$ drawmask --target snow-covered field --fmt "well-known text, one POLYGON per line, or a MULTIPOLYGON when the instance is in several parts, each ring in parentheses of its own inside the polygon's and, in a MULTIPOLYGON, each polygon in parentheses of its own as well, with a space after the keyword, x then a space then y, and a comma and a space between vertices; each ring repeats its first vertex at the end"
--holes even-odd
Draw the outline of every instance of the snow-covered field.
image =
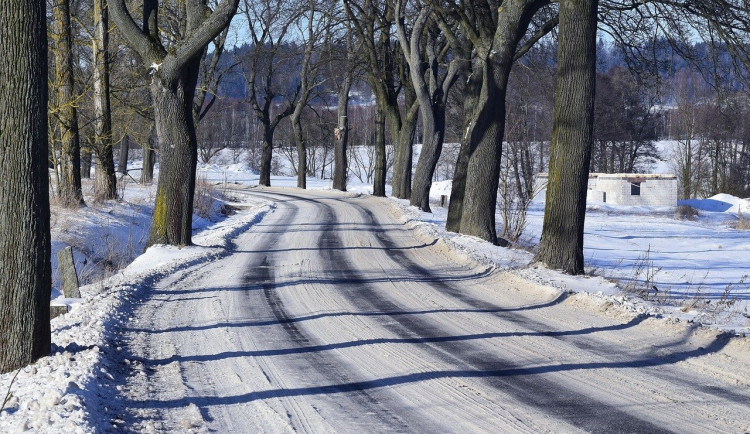
MULTIPOLYGON (((274 204, 269 202, 232 202, 237 187, 257 184, 258 177, 246 166, 217 159, 215 164, 199 166, 199 177, 214 185, 215 194, 241 210, 224 219, 217 212, 207 218, 196 218, 195 246, 181 249, 160 246, 152 247, 140 256, 147 238, 155 186, 141 186, 131 182, 125 184, 123 201, 111 201, 75 212, 56 209, 53 213, 53 251, 73 244, 79 273, 87 284, 82 290, 83 302, 72 303, 72 312, 53 320, 53 354, 16 373, 0 375, 0 405, 7 390, 10 395, 0 414, 0 431, 86 432, 107 427, 117 430, 121 422, 108 410, 108 396, 102 394, 108 383, 116 394, 114 355, 119 348, 106 346, 108 330, 115 324, 139 321, 118 309, 136 300, 142 284, 196 263, 209 263, 234 234, 255 224, 274 204), (82 387, 91 380, 105 384, 96 394, 82 387), (97 279, 113 273, 106 281, 97 279)), ((746 274, 746 260, 750 247, 750 232, 731 228, 745 202, 725 195, 689 203, 702 211, 696 221, 675 220, 670 210, 605 207, 591 208, 587 216, 585 251, 587 266, 595 277, 573 277, 530 265, 533 255, 529 252, 540 237, 543 208, 533 204, 521 248, 497 248, 475 238, 448 233, 443 228, 447 210, 435 206, 433 215, 417 211, 404 201, 391 201, 409 226, 438 238, 472 258, 515 270, 523 277, 558 288, 587 294, 594 303, 613 305, 625 310, 705 324, 742 334, 750 332, 750 288, 746 274)), ((309 179, 308 189, 330 189, 330 180, 309 179)), ((295 177, 272 177, 273 186, 295 186, 295 177)), ((351 185, 350 192, 371 192, 371 185, 351 185)), ((435 187, 434 195, 446 194, 443 185, 435 187)), ((52 298, 60 296, 56 289, 52 298)))

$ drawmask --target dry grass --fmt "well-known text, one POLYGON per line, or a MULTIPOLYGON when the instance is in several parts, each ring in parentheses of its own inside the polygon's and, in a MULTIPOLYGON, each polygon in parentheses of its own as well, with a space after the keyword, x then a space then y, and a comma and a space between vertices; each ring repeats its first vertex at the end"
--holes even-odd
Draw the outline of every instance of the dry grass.
POLYGON ((741 211, 739 214, 738 212, 738 219, 733 227, 738 230, 750 230, 750 218, 746 217, 741 211))
POLYGON ((205 177, 201 177, 196 180, 196 184, 194 198, 194 213, 200 217, 208 220, 213 214, 213 209, 215 198, 220 197, 220 193, 209 183, 205 177))
POLYGON ((623 287, 623 291, 627 293, 633 293, 646 300, 662 301, 669 297, 669 291, 662 288, 660 294, 660 289, 654 284, 656 275, 661 271, 661 267, 657 267, 654 262, 650 257, 650 244, 648 249, 640 255, 633 265, 633 269, 631 277, 627 279, 627 284, 623 287))
POLYGON ((694 220, 699 216, 698 210, 688 205, 679 205, 675 211, 675 219, 682 220, 694 220))

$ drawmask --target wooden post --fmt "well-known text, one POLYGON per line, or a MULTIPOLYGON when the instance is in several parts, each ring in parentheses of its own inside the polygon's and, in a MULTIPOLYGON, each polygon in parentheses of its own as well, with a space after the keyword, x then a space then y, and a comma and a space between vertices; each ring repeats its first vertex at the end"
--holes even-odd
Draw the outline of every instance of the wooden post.
POLYGON ((79 283, 74 262, 72 247, 68 246, 58 251, 58 266, 61 276, 61 284, 63 293, 65 298, 80 298, 79 283))

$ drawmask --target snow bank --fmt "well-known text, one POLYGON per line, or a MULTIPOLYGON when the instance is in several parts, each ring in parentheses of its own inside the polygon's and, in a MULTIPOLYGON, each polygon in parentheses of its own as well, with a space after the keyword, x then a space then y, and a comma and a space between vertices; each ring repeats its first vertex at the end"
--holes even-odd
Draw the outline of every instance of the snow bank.
POLYGON ((0 375, 0 398, 9 390, 11 397, 0 414, 0 432, 78 433, 127 429, 117 409, 110 408, 111 396, 120 391, 113 374, 119 368, 116 355, 122 348, 109 346, 107 334, 116 325, 138 321, 120 308, 132 300, 139 291, 147 290, 152 282, 167 275, 173 274, 190 265, 211 260, 222 253, 233 237, 259 221, 271 208, 271 204, 256 202, 252 206, 196 235, 194 239, 197 245, 183 248, 164 246, 153 246, 126 268, 108 279, 81 288, 84 302, 74 305, 70 313, 52 320, 52 354, 16 372, 0 375))
POLYGON ((750 199, 742 199, 732 195, 721 193, 706 199, 692 199, 679 201, 679 205, 687 205, 702 211, 713 212, 738 213, 745 213, 750 212, 750 199))

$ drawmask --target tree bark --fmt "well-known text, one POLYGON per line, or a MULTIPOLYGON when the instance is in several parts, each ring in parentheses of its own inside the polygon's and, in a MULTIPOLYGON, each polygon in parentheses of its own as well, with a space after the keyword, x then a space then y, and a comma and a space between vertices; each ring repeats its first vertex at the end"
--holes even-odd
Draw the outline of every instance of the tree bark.
POLYGON ((473 151, 472 144, 472 131, 475 125, 473 121, 473 110, 477 107, 483 82, 484 72, 483 68, 476 67, 473 64, 474 70, 469 72, 464 91, 464 123, 463 128, 464 134, 461 141, 458 158, 455 166, 448 210, 446 225, 446 230, 453 232, 460 233, 461 223, 466 186, 466 181, 469 159, 473 151))
POLYGON ((415 172, 410 204, 417 207, 421 210, 427 212, 431 212, 429 201, 429 195, 435 170, 441 154, 445 135, 445 107, 440 103, 431 107, 426 107, 421 110, 423 126, 423 133, 422 148, 415 172))
POLYGON ((391 43, 391 31, 395 18, 395 0, 388 0, 384 2, 365 2, 364 6, 355 8, 358 12, 353 11, 351 0, 344 0, 343 5, 352 23, 352 27, 360 41, 369 71, 367 79, 374 93, 378 109, 388 124, 394 149, 394 162, 392 182, 392 195, 397 198, 408 199, 411 195, 413 140, 417 120, 418 106, 406 63, 398 48, 391 43), (399 87, 403 87, 405 105, 402 113, 399 105, 399 87))
POLYGON ((410 199, 412 190, 413 150, 414 136, 416 131, 418 107, 410 81, 405 87, 405 113, 401 116, 397 97, 394 103, 390 103, 386 111, 391 114, 387 117, 389 130, 391 131, 391 139, 394 149, 394 157, 392 187, 392 196, 402 199, 410 199))
POLYGON ((53 4, 53 18, 56 25, 53 33, 54 45, 58 114, 61 145, 61 156, 60 160, 61 170, 58 188, 58 194, 63 206, 75 208, 84 205, 82 192, 80 168, 81 164, 79 127, 78 122, 77 105, 74 87, 72 41, 72 32, 70 10, 70 0, 55 0, 53 4))
POLYGON ((315 30, 316 16, 316 4, 314 0, 309 2, 307 8, 310 15, 305 18, 307 25, 306 38, 303 58, 301 66, 299 90, 297 92, 299 96, 295 104, 291 119, 297 151, 298 158, 297 187, 302 189, 306 189, 306 177, 308 172, 307 161, 307 144, 302 126, 301 120, 302 114, 310 99, 313 88, 310 82, 311 76, 314 72, 314 65, 312 65, 313 52, 315 48, 317 35, 315 30))
POLYGON ((123 175, 127 175, 127 164, 129 152, 130 138, 126 134, 121 141, 119 148, 118 163, 117 172, 123 175))
POLYGON ((5 59, 0 64, 0 118, 4 124, 0 131, 0 185, 0 259, 0 350, 0 373, 15 370, 49 354, 51 340, 50 327, 51 264, 48 163, 47 84, 47 36, 45 3, 34 0, 0 0, 0 21, 3 25, 0 49, 5 59))
POLYGON ((598 0, 560 0, 560 20, 555 108, 544 221, 539 251, 536 260, 556 269, 572 274, 584 273, 583 241, 587 186, 593 140, 593 112, 595 92, 596 43, 597 12, 598 0))
MULTIPOLYGON (((297 188, 306 189, 306 180, 308 168, 307 167, 307 146, 301 121, 301 117, 302 109, 298 110, 295 110, 291 117, 291 121, 295 139, 298 159, 297 174, 297 188)), ((303 106, 297 105, 297 107, 305 107, 303 106)))
MULTIPOLYGON (((453 61, 443 75, 439 63, 442 44, 438 42, 437 24, 429 22, 432 11, 429 6, 422 6, 408 38, 402 17, 407 3, 403 0, 398 0, 399 17, 396 21, 398 37, 404 55, 409 67, 410 77, 419 106, 423 127, 422 147, 414 176, 414 180, 410 194, 410 204, 430 213, 429 194, 435 169, 441 154, 445 133, 445 115, 448 91, 455 81, 458 71, 458 61, 453 61), (436 27, 431 30, 426 31, 430 25, 436 27), (424 36, 427 36, 427 41, 423 44, 424 36)), ((409 174, 411 174, 411 164, 409 164, 409 174)))
POLYGON ((160 172, 149 244, 191 245, 193 198, 194 194, 197 160, 197 138, 192 112, 193 99, 198 76, 200 56, 196 56, 184 65, 174 83, 170 82, 165 83, 157 79, 152 81, 151 90, 157 134, 162 144, 160 156, 160 172))
POLYGON ((95 30, 95 34, 92 43, 92 50, 94 59, 93 82, 95 125, 94 145, 97 161, 95 187, 95 196, 102 200, 115 199, 117 195, 116 180, 112 141, 112 129, 110 95, 110 67, 108 50, 109 44, 109 18, 106 0, 94 0, 94 9, 93 13, 95 30))
POLYGON ((385 122, 384 115, 381 110, 377 110, 375 122, 375 145, 376 149, 375 156, 375 167, 373 191, 373 196, 386 197, 386 158, 385 135, 385 122))
POLYGON ((141 146, 143 158, 143 165, 141 173, 141 182, 144 184, 149 184, 153 182, 154 167, 156 158, 155 146, 156 137, 153 131, 149 136, 147 143, 146 143, 141 146))
POLYGON ((262 122, 263 128, 263 141, 261 153, 261 163, 259 181, 259 186, 271 187, 271 169, 273 154, 273 140, 274 130, 264 122, 262 122))
POLYGON ((351 73, 347 73, 339 89, 338 96, 338 125, 335 134, 334 165, 333 188, 342 191, 347 191, 348 164, 347 159, 347 152, 349 137, 348 110, 349 94, 352 82, 352 77, 351 73))

